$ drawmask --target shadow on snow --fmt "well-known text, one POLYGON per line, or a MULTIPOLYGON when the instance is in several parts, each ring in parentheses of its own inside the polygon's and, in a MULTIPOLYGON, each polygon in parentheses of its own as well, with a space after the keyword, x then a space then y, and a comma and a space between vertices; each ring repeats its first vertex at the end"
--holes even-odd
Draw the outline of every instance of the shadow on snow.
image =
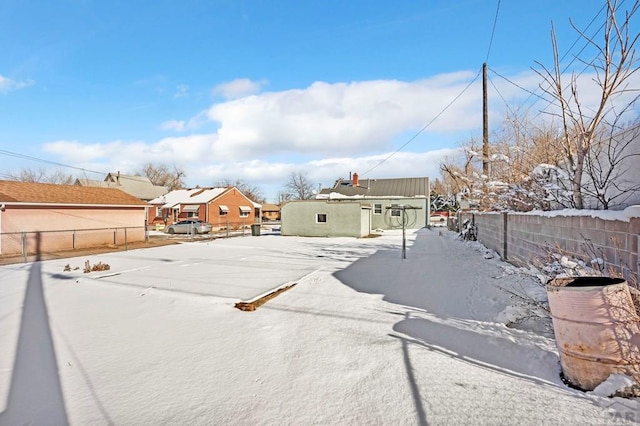
MULTIPOLYGON (((26 287, 17 346, 6 409, 0 416, 0 424, 35 424, 66 425, 68 421, 58 370, 58 366, 49 322, 49 318, 43 290, 41 265, 39 254, 31 268, 26 287)), ((36 246, 39 250, 39 235, 36 236, 36 246)))

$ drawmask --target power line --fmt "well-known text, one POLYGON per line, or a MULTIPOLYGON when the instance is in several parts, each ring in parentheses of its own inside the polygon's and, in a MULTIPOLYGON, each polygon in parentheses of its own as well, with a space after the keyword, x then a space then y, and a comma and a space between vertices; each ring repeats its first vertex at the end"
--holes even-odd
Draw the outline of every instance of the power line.
MULTIPOLYGON (((532 97, 538 98, 531 104, 531 108, 538 100, 543 100, 547 105, 539 111, 534 118, 545 112, 549 107, 556 104, 556 100, 550 100, 536 93, 537 91, 543 90, 540 85, 533 92, 521 86, 495 71, 492 68, 491 71, 499 77, 529 94, 528 98, 523 102, 527 103, 532 97)), ((565 73, 591 43, 587 40, 582 48, 576 53, 571 61, 562 68, 561 73, 565 73)), ((605 3, 594 16, 587 25, 580 33, 586 32, 607 7, 605 3)), ((584 36, 579 35, 569 48, 558 61, 560 64, 578 43, 579 41, 584 39, 584 36)), ((597 57, 596 57, 590 62, 585 64, 582 70, 577 75, 578 78, 592 66, 597 57)), ((606 23, 602 23, 592 36, 593 39, 604 27, 606 23)), ((626 0, 622 0, 618 7, 619 8, 623 5, 626 0)), ((570 82, 565 89, 566 91, 570 84, 570 82)))
POLYGON ((525 88, 506 77, 500 74, 496 71, 491 68, 488 69, 497 76, 503 79, 514 86, 522 90, 532 96, 534 96, 544 101, 549 103, 553 103, 553 101, 550 101, 542 96, 525 88))
MULTIPOLYGON (((57 162, 23 154, 6 150, 0 149, 0 155, 23 159, 62 167, 80 171, 84 173, 92 173, 104 176, 106 176, 108 173, 88 169, 57 162)), ((0 177, 2 177, 11 180, 16 178, 8 173, 0 173, 0 177)), ((127 179, 132 179, 127 176, 121 175, 117 178, 126 180, 127 179)))
POLYGON ((489 57, 495 32, 496 27, 497 23, 500 6, 500 0, 498 0, 497 5, 496 11, 494 19, 493 26, 490 39, 488 48, 485 62, 488 62, 489 57))
MULTIPOLYGON (((567 50, 559 59, 558 63, 562 62, 576 45, 584 38, 582 34, 587 31, 600 15, 607 6, 606 2, 590 21, 567 50)), ((566 72, 579 56, 590 44, 588 40, 586 40, 584 45, 577 54, 575 54, 572 60, 562 68, 561 74, 562 73, 566 72)), ((544 99, 548 104, 546 108, 540 111, 538 115, 544 111, 553 103, 535 93, 529 92, 530 96, 525 100, 525 104, 530 99, 532 95, 540 99, 544 99)), ((594 38, 604 27, 605 23, 603 23, 595 32, 591 38, 594 38)), ((589 67, 587 66, 582 70, 578 76, 582 74, 589 67)), ((620 8, 626 0, 622 0, 619 6, 620 8)), ((534 91, 542 90, 540 86, 534 91)), ((537 103, 537 100, 532 103, 537 103)))
POLYGON ((389 155, 378 163, 363 173, 362 176, 364 176, 384 163, 407 146, 410 143, 414 140, 432 124, 461 97, 478 78, 480 76, 481 70, 480 68, 476 75, 458 95, 457 95, 437 114, 414 135, 410 138, 402 145, 389 155))
POLYGON ((91 170, 69 165, 44 159, 14 152, 5 150, 0 150, 0 155, 4 155, 13 157, 23 159, 44 163, 77 170, 85 172, 100 174, 104 174, 106 173, 91 170))

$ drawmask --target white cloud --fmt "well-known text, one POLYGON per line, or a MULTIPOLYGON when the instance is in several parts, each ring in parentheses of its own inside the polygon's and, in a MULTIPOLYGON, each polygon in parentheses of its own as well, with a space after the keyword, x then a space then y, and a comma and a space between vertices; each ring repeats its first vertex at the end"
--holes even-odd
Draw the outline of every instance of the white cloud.
POLYGON ((185 131, 186 129, 186 122, 183 120, 170 120, 161 124, 160 128, 163 130, 171 130, 179 132, 185 131))
POLYGON ((34 84, 33 80, 20 81, 14 80, 0 75, 0 94, 6 94, 10 92, 22 89, 30 86, 34 84))
POLYGON ((63 158, 65 163, 104 162, 117 162, 121 159, 138 164, 143 164, 149 162, 163 162, 171 164, 191 165, 198 166, 201 162, 206 163, 214 158, 211 151, 214 144, 215 135, 191 135, 187 137, 173 137, 165 138, 153 144, 149 144, 138 141, 133 142, 117 141, 87 145, 74 141, 58 141, 44 144, 44 152, 58 155, 63 158))
MULTIPOLYGON (((395 137, 412 130, 417 131, 442 111, 464 88, 475 75, 469 71, 413 82, 405 82, 393 80, 330 84, 322 82, 317 82, 304 89, 265 93, 241 98, 213 105, 207 112, 209 119, 219 124, 216 151, 228 158, 239 159, 249 155, 262 156, 274 153, 286 153, 303 152, 316 155, 359 155, 389 149, 395 137)), ((455 107, 443 113, 430 128, 430 132, 441 132, 466 130, 479 127, 481 120, 481 91, 479 87, 467 90, 457 101, 455 107)))
POLYGON ((238 79, 218 85, 213 90, 213 94, 221 96, 226 99, 235 99, 255 94, 259 92, 266 83, 266 81, 253 81, 249 79, 244 78, 238 79))
POLYGON ((43 144, 43 148, 45 153, 55 154, 63 158, 65 163, 75 163, 88 162, 105 158, 109 153, 103 144, 83 144, 77 141, 56 141, 43 144))

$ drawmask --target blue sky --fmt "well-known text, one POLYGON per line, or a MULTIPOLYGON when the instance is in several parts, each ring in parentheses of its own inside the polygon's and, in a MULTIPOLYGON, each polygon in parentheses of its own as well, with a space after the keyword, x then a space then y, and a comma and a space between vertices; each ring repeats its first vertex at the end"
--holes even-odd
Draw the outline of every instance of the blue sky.
MULTIPOLYGON (((108 172, 134 173, 146 162, 174 164, 184 168, 188 185, 210 186, 222 179, 242 179, 259 187, 271 202, 286 184, 292 171, 306 172, 312 181, 325 186, 355 170, 366 177, 438 176, 438 162, 471 137, 481 137, 481 82, 479 78, 465 91, 486 60, 490 69, 491 128, 499 128, 505 100, 516 105, 532 101, 528 94, 497 75, 534 91, 540 79, 530 70, 537 60, 551 67, 550 21, 556 26, 561 55, 583 48, 569 22, 570 16, 578 27, 595 32, 604 19, 604 0, 564 1, 449 1, 393 2, 372 0, 334 1, 94 1, 90 0, 30 1, 5 0, 0 5, 0 166, 0 174, 55 166, 40 161, 19 159, 10 152, 84 169, 62 169, 67 173, 99 180, 108 172), (399 152, 381 163, 437 116, 436 120, 399 152), (496 12, 495 32, 489 49, 496 12), (460 98, 440 114, 461 93, 460 98)), ((538 110, 547 107, 539 101, 538 110)))

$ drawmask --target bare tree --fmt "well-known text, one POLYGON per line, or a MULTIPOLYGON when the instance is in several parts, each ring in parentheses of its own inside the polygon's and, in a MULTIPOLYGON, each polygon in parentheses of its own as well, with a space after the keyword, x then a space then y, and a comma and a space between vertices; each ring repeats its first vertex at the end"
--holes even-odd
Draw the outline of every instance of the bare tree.
POLYGON ((281 205, 286 202, 291 200, 292 199, 292 195, 290 192, 286 191, 278 191, 277 198, 278 205, 281 205))
POLYGON ((474 208, 479 208, 482 195, 482 188, 484 184, 482 176, 482 169, 478 167, 477 163, 482 160, 481 148, 476 140, 472 139, 461 145, 460 154, 457 158, 446 158, 441 162, 440 167, 442 178, 445 185, 449 187, 452 192, 459 201, 466 201, 474 208))
POLYGON ((57 169, 52 172, 49 172, 42 168, 35 170, 26 168, 17 173, 7 173, 6 175, 9 180, 12 180, 24 182, 41 183, 64 184, 69 185, 76 181, 73 175, 64 173, 61 169, 57 169))
POLYGON ((175 165, 171 166, 162 163, 156 164, 152 163, 148 163, 141 167, 137 172, 137 174, 148 177, 149 179, 154 185, 167 187, 171 191, 177 189, 184 188, 185 185, 183 180, 186 175, 183 169, 175 165))
POLYGON ((561 206, 558 202, 551 203, 561 191, 557 191, 557 183, 551 178, 561 159, 557 154, 557 131, 549 123, 540 128, 532 124, 525 115, 512 111, 507 114, 499 131, 495 132, 492 138, 488 158, 490 163, 489 176, 482 174, 482 156, 479 142, 472 139, 461 145, 459 157, 447 159, 440 164, 443 186, 446 190, 446 194, 455 194, 457 200, 469 202, 470 207, 483 210, 496 210, 507 209, 519 211, 528 211, 534 209, 548 210, 552 206, 561 206))
POLYGON ((246 196, 253 201, 260 203, 265 203, 266 200, 261 190, 256 186, 252 185, 241 179, 232 180, 228 179, 221 179, 214 185, 221 187, 235 187, 246 196))
POLYGON ((610 133, 601 135, 600 139, 596 140, 590 154, 585 159, 585 171, 590 178, 584 186, 584 193, 598 203, 597 207, 608 209, 612 207, 625 207, 629 199, 640 192, 640 173, 638 166, 640 159, 640 123, 636 123, 629 126, 624 131, 615 132, 616 125, 611 127, 610 133))
POLYGON ((560 111, 551 114, 559 117, 562 127, 562 142, 561 146, 565 171, 570 177, 573 207, 580 209, 584 208, 584 197, 585 163, 593 154, 592 150, 603 148, 597 142, 601 136, 603 127, 617 121, 621 114, 629 110, 638 98, 633 89, 629 88, 630 78, 638 69, 634 50, 640 34, 631 32, 631 20, 639 8, 639 2, 636 0, 628 11, 620 18, 619 4, 617 0, 607 0, 605 21, 602 31, 603 38, 599 41, 581 31, 571 22, 572 26, 584 41, 596 51, 596 57, 588 61, 578 58, 585 66, 585 70, 591 70, 595 76, 593 81, 598 88, 598 99, 594 106, 585 104, 580 97, 578 74, 572 73, 567 84, 560 63, 555 32, 552 25, 552 43, 554 64, 551 70, 538 62, 541 70, 535 70, 544 80, 540 87, 544 92, 553 97, 560 111), (620 105, 621 101, 627 104, 620 105))
POLYGON ((299 171, 291 173, 290 178, 286 186, 287 193, 289 194, 291 200, 303 200, 310 199, 314 197, 314 185, 309 179, 307 174, 299 171))

